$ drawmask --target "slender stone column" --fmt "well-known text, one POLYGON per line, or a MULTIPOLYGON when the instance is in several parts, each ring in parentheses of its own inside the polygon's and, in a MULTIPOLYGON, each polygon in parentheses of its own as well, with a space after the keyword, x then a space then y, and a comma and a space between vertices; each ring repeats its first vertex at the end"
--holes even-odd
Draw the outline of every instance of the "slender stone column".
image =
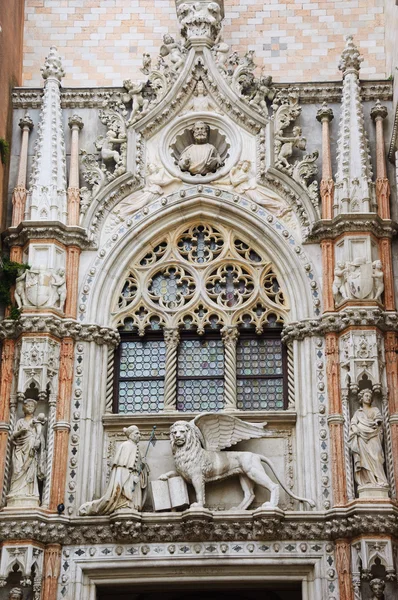
POLYGON ((390 219, 390 185, 387 177, 384 140, 383 121, 386 117, 388 113, 387 108, 381 104, 379 99, 371 111, 371 116, 375 123, 376 129, 376 195, 378 206, 378 213, 382 219, 390 219))
MULTIPOLYGON (((385 345, 386 367, 386 371, 388 395, 388 408, 391 433, 391 445, 393 457, 398 457, 398 353, 398 338, 395 332, 390 331, 385 333, 385 345)), ((393 465, 395 482, 398 482, 398 461, 395 459, 393 465)))
POLYGON ((324 312, 334 311, 333 284, 335 260, 334 251, 334 242, 331 240, 322 240, 321 244, 323 276, 323 298, 324 312))
POLYGON ((344 539, 336 540, 336 570, 338 574, 340 596, 340 600, 354 600, 354 595, 351 572, 351 547, 349 541, 344 539))
POLYGON ((333 219, 333 214, 334 183, 333 181, 330 144, 330 129, 329 125, 334 117, 332 109, 327 107, 325 101, 317 113, 316 118, 322 125, 322 176, 320 188, 320 191, 322 203, 322 219, 333 219))
POLYGON ((58 402, 56 416, 56 422, 54 426, 54 444, 51 488, 50 497, 50 509, 55 510, 58 505, 64 502, 68 453, 68 445, 70 426, 70 406, 72 390, 73 376, 74 352, 74 341, 70 338, 63 338, 61 343, 60 358, 58 402))
POLYGON ((68 123, 71 130, 71 145, 70 160, 69 183, 67 192, 68 202, 68 225, 79 225, 80 213, 80 200, 79 177, 79 132, 84 126, 83 122, 80 116, 75 114, 69 118, 68 123))
POLYGON ((385 309, 389 311, 394 311, 395 309, 394 277, 392 259, 391 240, 388 238, 381 238, 379 241, 379 245, 380 259, 382 263, 384 275, 384 301, 385 309))
POLYGON ((177 409, 176 405, 177 391, 177 353, 180 336, 178 328, 166 328, 164 331, 164 338, 166 346, 165 374, 164 395, 164 410, 173 411, 177 409))
POLYGON ((345 463, 344 436, 344 421, 340 391, 340 377, 339 350, 338 335, 334 333, 327 333, 326 338, 327 378, 329 405, 329 413, 328 422, 329 426, 332 457, 332 473, 334 500, 334 506, 346 505, 347 501, 347 493, 345 463))
MULTIPOLYGON (((0 457, 7 457, 7 448, 9 432, 10 408, 10 401, 13 372, 13 364, 15 348, 15 341, 10 339, 5 339, 3 343, 1 362, 0 400, 0 457)), ((5 495, 3 494, 5 483, 5 475, 8 471, 9 466, 6 460, 0 460, 0 500, 5 495)))
POLYGON ((61 570, 61 544, 48 544, 45 549, 44 554, 43 574, 42 593, 42 598, 46 600, 57 600, 57 594, 58 580, 61 570))
POLYGON ((238 330, 236 326, 226 326, 221 330, 223 339, 225 352, 225 379, 224 383, 225 387, 224 398, 224 410, 235 410, 237 407, 237 393, 236 370, 236 346, 239 335, 238 330))
POLYGON ((67 293, 64 311, 65 313, 65 317, 76 318, 77 312, 78 284, 79 264, 81 251, 78 246, 68 246, 66 249, 66 283, 67 293))
POLYGON ((20 119, 19 125, 22 131, 22 136, 17 181, 16 187, 14 188, 12 200, 13 208, 11 227, 17 227, 24 217, 27 192, 26 187, 27 165, 29 134, 33 127, 33 122, 27 113, 24 118, 20 119))

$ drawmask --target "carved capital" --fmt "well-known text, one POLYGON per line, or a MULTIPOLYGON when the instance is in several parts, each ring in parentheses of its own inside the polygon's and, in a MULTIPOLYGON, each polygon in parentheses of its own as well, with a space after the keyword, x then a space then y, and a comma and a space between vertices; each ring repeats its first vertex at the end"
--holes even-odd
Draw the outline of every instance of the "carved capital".
POLYGON ((328 108, 326 102, 323 102, 322 106, 318 111, 316 116, 317 120, 321 123, 325 121, 330 122, 332 121, 334 117, 333 110, 330 108, 328 108))
POLYGON ((180 340, 180 336, 178 328, 166 328, 163 330, 165 343, 168 348, 174 348, 178 346, 180 340))
POLYGON ((31 131, 33 129, 34 125, 34 124, 27 112, 26 115, 22 118, 20 119, 19 123, 19 127, 23 130, 27 130, 31 131))
POLYGON ((239 336, 239 332, 236 326, 224 326, 221 331, 223 340, 225 345, 235 345, 237 342, 239 336))
POLYGON ((76 129, 81 130, 84 126, 83 120, 82 119, 79 115, 75 114, 73 114, 68 120, 68 124, 71 129, 76 129))
POLYGON ((377 100, 375 105, 371 110, 370 114, 372 118, 375 122, 379 120, 383 120, 387 117, 388 113, 387 107, 382 105, 381 104, 380 100, 377 100))

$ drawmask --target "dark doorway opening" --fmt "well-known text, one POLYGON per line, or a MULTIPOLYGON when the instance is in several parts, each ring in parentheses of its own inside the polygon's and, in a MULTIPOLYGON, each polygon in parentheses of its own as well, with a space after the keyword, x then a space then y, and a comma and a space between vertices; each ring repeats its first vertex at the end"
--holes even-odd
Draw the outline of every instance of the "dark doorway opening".
POLYGON ((107 585, 98 589, 97 594, 97 600, 217 600, 302 600, 301 584, 296 582, 292 583, 281 583, 273 582, 269 584, 263 583, 254 587, 248 582, 244 587, 236 586, 234 588, 217 586, 207 586, 200 590, 197 584, 194 589, 186 587, 182 588, 175 588, 171 587, 166 583, 162 588, 154 589, 147 588, 143 586, 139 588, 130 586, 111 586, 107 585))

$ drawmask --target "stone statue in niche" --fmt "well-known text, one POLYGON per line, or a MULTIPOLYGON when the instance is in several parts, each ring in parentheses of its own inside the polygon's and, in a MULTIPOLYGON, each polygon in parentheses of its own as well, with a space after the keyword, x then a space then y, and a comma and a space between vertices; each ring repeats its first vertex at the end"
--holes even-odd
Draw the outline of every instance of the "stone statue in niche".
POLYGON ((26 399, 23 403, 24 417, 18 420, 11 435, 11 439, 13 447, 12 454, 12 472, 10 488, 7 498, 7 506, 38 506, 40 501, 38 481, 45 479, 46 459, 46 446, 44 432, 46 418, 42 412, 35 419, 34 414, 38 403, 33 399, 26 399))
POLYGON ((372 593, 372 596, 370 600, 384 600, 384 597, 385 583, 382 579, 376 578, 374 579, 373 579, 369 582, 369 586, 372 593))
POLYGON ((182 171, 187 171, 193 175, 206 175, 215 172, 222 164, 222 160, 216 147, 208 142, 210 127, 202 121, 197 121, 193 126, 191 130, 194 142, 185 148, 179 158, 178 165, 182 171))
POLYGON ((134 426, 122 429, 127 439, 120 445, 114 457, 109 482, 105 493, 100 499, 85 503, 79 508, 79 515, 104 515, 113 513, 118 510, 135 511, 141 511, 145 501, 149 468, 139 449, 140 433, 138 427, 134 426))
POLYGON ((66 286, 65 271, 63 268, 59 268, 55 271, 40 264, 37 268, 26 269, 17 277, 16 282, 15 298, 18 308, 28 307, 32 306, 37 308, 46 306, 56 308, 62 311, 66 300, 66 286))
POLYGON ((382 267, 382 263, 379 259, 372 262, 368 261, 364 258, 360 258, 353 261, 342 262, 338 262, 334 272, 334 278, 332 290, 336 305, 345 300, 364 299, 369 299, 381 301, 381 296, 384 290, 384 275, 382 267))
POLYGON ((372 406, 373 398, 373 392, 369 389, 364 389, 359 394, 360 408, 355 412, 351 420, 348 444, 353 455, 354 465, 354 474, 355 480, 358 486, 358 492, 360 497, 379 494, 386 495, 389 487, 384 468, 385 458, 383 448, 383 421, 381 412, 378 408, 372 406))
POLYGON ((8 600, 23 600, 23 593, 22 589, 18 587, 14 587, 9 593, 8 598, 8 600))
POLYGON ((205 413, 198 416, 191 422, 179 421, 175 422, 170 429, 170 438, 173 455, 177 472, 172 471, 162 475, 159 479, 164 480, 180 475, 195 488, 196 500, 190 507, 203 507, 205 503, 205 486, 207 482, 222 480, 238 474, 244 497, 237 510, 247 509, 255 499, 254 483, 270 491, 270 500, 262 505, 265 509, 278 507, 280 486, 293 498, 301 502, 306 502, 311 506, 315 506, 314 501, 296 496, 284 486, 277 476, 271 462, 265 456, 249 452, 220 452, 220 450, 230 447, 240 441, 265 437, 264 430, 266 423, 258 424, 251 424, 234 417, 222 414, 205 413), (267 464, 280 485, 271 480, 262 467, 262 463, 267 464))

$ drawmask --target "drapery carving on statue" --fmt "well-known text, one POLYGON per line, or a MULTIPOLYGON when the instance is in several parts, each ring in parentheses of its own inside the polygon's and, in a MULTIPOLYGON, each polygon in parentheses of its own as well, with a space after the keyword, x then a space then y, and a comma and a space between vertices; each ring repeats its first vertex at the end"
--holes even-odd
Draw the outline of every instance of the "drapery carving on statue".
POLYGON ((44 480, 46 467, 46 454, 44 430, 46 419, 43 413, 39 413, 37 417, 33 417, 38 403, 34 399, 28 398, 23 403, 24 417, 17 421, 11 436, 13 446, 12 455, 12 472, 10 488, 7 498, 7 506, 38 506, 40 501, 38 482, 44 480))
POLYGON ((18 308, 31 307, 49 307, 56 308, 63 311, 67 293, 66 284, 65 269, 61 268, 56 269, 46 268, 43 264, 35 268, 20 270, 16 280, 15 293, 15 298, 18 308))
POLYGON ((273 466, 269 459, 262 455, 249 452, 220 452, 220 450, 230 447, 240 441, 265 437, 265 423, 259 424, 252 424, 228 415, 205 413, 198 416, 191 422, 177 421, 170 427, 170 436, 171 446, 177 472, 172 471, 160 476, 163 480, 180 475, 195 488, 196 500, 190 507, 203 507, 205 503, 205 483, 222 480, 238 474, 244 497, 237 510, 247 509, 255 499, 254 483, 270 491, 270 500, 262 505, 265 509, 278 507, 280 486, 293 498, 301 502, 305 502, 312 506, 316 506, 312 500, 298 497, 285 487, 276 474, 273 466), (276 484, 264 471, 262 463, 266 464, 271 470, 280 485, 276 484))
POLYGON ((205 175, 216 172, 224 163, 220 156, 218 149, 213 144, 209 142, 210 126, 202 121, 197 121, 190 130, 193 138, 193 143, 184 148, 178 158, 178 166, 183 171, 188 172, 192 175, 205 175))
POLYGON ((223 186, 227 186, 230 190, 243 195, 266 209, 277 217, 282 219, 295 229, 298 226, 293 216, 291 208, 281 199, 269 191, 263 192, 257 184, 254 176, 251 172, 252 165, 250 160, 241 160, 238 164, 231 168, 229 175, 227 177, 217 180, 216 183, 223 186))
POLYGON ((121 203, 113 212, 123 218, 128 216, 147 205, 152 201, 164 194, 166 188, 173 184, 179 183, 182 181, 176 177, 171 176, 165 169, 157 163, 148 163, 147 172, 144 189, 134 193, 128 200, 121 203))
POLYGON ((332 292, 336 306, 346 300, 357 299, 363 300, 366 299, 381 301, 381 297, 384 290, 384 275, 381 260, 376 260, 372 262, 364 258, 353 261, 338 262, 334 272, 334 279, 332 287, 332 292))
POLYGON ((373 578, 369 583, 369 587, 372 593, 372 596, 370 600, 384 600, 384 593, 386 585, 384 581, 383 580, 378 578, 373 578))
POLYGON ((145 502, 149 468, 139 450, 140 432, 137 426, 131 426, 122 430, 127 438, 119 447, 115 455, 107 488, 103 496, 99 499, 82 505, 79 510, 79 515, 104 515, 113 513, 120 510, 125 510, 126 512, 141 511, 145 502))
POLYGON ((383 421, 381 411, 376 407, 372 406, 373 398, 373 392, 369 389, 364 389, 359 394, 359 401, 361 406, 354 414, 350 423, 350 430, 348 443, 353 456, 354 464, 354 475, 358 488, 359 495, 366 497, 368 491, 373 491, 378 489, 385 492, 388 491, 389 485, 385 474, 384 465, 385 459, 383 447, 383 421))

